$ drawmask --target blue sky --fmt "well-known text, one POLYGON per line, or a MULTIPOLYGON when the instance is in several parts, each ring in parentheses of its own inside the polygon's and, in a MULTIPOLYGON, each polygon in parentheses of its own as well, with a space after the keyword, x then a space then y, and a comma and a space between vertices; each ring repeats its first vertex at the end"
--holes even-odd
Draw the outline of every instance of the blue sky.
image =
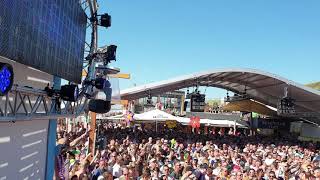
MULTIPOLYGON (((319 62, 320 56, 320 26, 319 22, 320 16, 320 1, 316 0, 303 1, 299 0, 253 0, 247 1, 237 0, 114 0, 99 0, 99 13, 108 12, 112 17, 112 27, 108 29, 100 28, 99 35, 99 45, 114 44, 118 45, 117 62, 113 62, 111 66, 119 67, 123 73, 130 73, 132 76, 131 80, 120 80, 121 89, 131 87, 135 84, 139 85, 205 70, 233 67, 254 68, 270 72, 303 84, 320 80, 319 62)), ((216 90, 211 88, 207 90, 209 97, 221 98, 226 91, 216 90)))

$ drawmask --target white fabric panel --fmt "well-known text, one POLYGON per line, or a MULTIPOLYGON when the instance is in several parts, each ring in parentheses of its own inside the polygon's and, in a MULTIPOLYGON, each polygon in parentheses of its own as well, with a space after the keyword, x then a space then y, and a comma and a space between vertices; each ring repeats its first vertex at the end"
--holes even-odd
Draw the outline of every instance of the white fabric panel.
POLYGON ((45 178, 46 159, 47 141, 48 124, 49 120, 35 120, 33 121, 20 121, 14 123, 10 122, 0 122, 0 179, 9 179, 7 180, 15 179, 36 180, 45 178))

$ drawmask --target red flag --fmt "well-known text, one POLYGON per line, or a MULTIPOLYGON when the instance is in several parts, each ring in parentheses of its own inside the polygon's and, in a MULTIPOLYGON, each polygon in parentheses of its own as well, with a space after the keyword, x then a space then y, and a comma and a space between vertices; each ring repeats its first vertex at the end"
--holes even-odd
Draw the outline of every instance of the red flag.
POLYGON ((200 128, 200 118, 196 116, 192 116, 190 119, 190 122, 189 122, 193 129, 194 128, 200 128))

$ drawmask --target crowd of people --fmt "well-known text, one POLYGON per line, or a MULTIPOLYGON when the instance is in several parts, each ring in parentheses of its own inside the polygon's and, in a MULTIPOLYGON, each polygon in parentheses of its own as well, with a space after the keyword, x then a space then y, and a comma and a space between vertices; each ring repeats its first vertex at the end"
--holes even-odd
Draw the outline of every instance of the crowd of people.
POLYGON ((75 180, 79 179, 84 180, 88 179, 99 180, 175 180, 244 180, 259 179, 271 180, 280 179, 289 180, 298 179, 307 180, 320 179, 319 144, 304 142, 299 142, 295 137, 289 136, 274 137, 250 136, 239 134, 236 136, 227 134, 222 136, 218 134, 213 135, 195 134, 169 130, 164 132, 147 131, 137 128, 127 128, 121 127, 113 123, 107 123, 99 127, 96 145, 97 149, 94 155, 87 153, 88 149, 88 143, 87 138, 88 132, 85 128, 81 127, 73 134, 62 132, 58 134, 60 143, 64 145, 61 149, 59 156, 57 156, 56 171, 56 179, 70 179, 75 180))

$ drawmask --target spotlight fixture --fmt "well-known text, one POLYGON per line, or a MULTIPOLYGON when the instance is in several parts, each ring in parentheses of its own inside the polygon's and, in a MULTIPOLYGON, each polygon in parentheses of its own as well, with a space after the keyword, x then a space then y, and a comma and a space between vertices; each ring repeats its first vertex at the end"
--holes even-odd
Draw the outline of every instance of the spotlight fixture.
POLYGON ((11 89, 13 84, 14 76, 13 69, 11 65, 6 63, 0 63, 0 96, 3 96, 7 94, 11 89))
POLYGON ((77 100, 79 96, 79 89, 77 85, 63 85, 65 86, 61 86, 60 95, 63 100, 68 101, 74 102, 77 101, 77 100))
POLYGON ((94 54, 89 58, 94 58, 96 62, 103 62, 105 66, 106 65, 112 61, 116 61, 116 54, 117 46, 115 45, 108 45, 110 46, 105 46, 98 49, 97 51, 98 52, 94 54))
POLYGON ((105 13, 106 14, 101 15, 100 22, 100 26, 106 27, 107 28, 111 26, 111 16, 109 14, 105 13))
POLYGON ((79 89, 77 85, 65 85, 61 86, 61 89, 59 90, 54 89, 49 87, 49 85, 48 83, 44 90, 46 91, 48 96, 51 97, 56 98, 57 100, 61 98, 62 99, 66 101, 74 102, 78 100, 79 94, 79 89))
POLYGON ((116 61, 116 54, 117 46, 115 45, 109 45, 107 48, 107 52, 105 54, 105 62, 109 62, 108 63, 113 60, 116 61))

